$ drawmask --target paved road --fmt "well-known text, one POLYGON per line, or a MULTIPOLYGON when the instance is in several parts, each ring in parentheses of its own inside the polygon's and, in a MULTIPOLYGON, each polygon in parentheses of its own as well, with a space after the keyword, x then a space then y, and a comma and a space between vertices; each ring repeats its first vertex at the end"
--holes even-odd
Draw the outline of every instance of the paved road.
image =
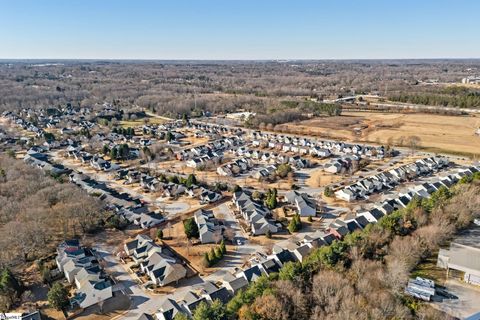
POLYGON ((237 253, 244 255, 249 255, 264 250, 262 246, 258 245, 251 244, 248 240, 249 237, 243 230, 240 226, 234 214, 230 208, 229 208, 227 203, 223 203, 213 209, 215 210, 217 215, 221 215, 225 222, 225 225, 230 228, 234 231, 234 244, 238 240, 244 244, 237 246, 237 253))
POLYGON ((62 157, 59 153, 64 150, 53 150, 48 153, 53 161, 62 165, 67 168, 71 169, 77 172, 81 172, 87 176, 88 176, 100 183, 103 183, 109 187, 114 189, 120 192, 129 194, 132 198, 138 198, 145 201, 149 203, 154 203, 155 199, 149 195, 138 191, 131 187, 124 186, 120 182, 116 181, 111 178, 111 173, 99 172, 95 171, 91 168, 81 164, 71 159, 62 157))

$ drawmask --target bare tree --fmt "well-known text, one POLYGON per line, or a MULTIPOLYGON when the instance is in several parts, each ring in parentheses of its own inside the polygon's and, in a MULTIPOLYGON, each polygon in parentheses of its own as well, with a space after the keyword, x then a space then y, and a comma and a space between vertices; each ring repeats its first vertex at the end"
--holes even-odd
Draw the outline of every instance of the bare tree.
POLYGON ((414 155, 416 151, 417 151, 421 144, 421 138, 417 136, 409 136, 406 140, 406 144, 407 144, 411 151, 412 155, 414 155))

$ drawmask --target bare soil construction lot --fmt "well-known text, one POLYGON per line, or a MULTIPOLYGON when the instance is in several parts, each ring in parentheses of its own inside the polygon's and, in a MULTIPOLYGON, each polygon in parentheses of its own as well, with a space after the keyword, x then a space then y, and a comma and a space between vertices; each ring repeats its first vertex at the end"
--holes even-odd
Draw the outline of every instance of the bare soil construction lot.
POLYGON ((385 113, 363 112, 344 112, 342 116, 334 117, 317 118, 296 123, 292 123, 278 126, 280 130, 302 134, 308 133, 328 138, 362 142, 371 142, 386 143, 390 138, 396 146, 402 137, 406 137, 414 135, 421 138, 421 147, 431 151, 456 153, 461 154, 475 154, 480 155, 480 136, 475 135, 475 131, 480 127, 480 116, 449 116, 429 114, 409 113, 385 113))

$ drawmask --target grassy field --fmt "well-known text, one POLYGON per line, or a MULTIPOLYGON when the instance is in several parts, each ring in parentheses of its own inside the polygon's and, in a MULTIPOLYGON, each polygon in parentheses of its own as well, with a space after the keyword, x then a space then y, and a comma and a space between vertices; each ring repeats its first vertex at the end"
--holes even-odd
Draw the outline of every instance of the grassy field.
POLYGON ((119 125, 124 128, 133 127, 143 126, 145 124, 152 124, 150 125, 158 124, 156 125, 161 124, 167 122, 168 120, 164 118, 154 117, 148 117, 148 118, 132 120, 125 120, 119 121, 119 125))
POLYGON ((480 136, 474 134, 480 126, 480 116, 449 116, 412 113, 408 114, 396 113, 350 112, 344 112, 342 116, 334 117, 317 118, 296 123, 292 123, 279 126, 282 130, 294 133, 308 133, 328 138, 352 141, 379 143, 386 143, 390 140, 394 145, 398 145, 402 137, 406 137, 414 135, 421 138, 420 148, 429 151, 450 153, 460 155, 480 155, 480 136))

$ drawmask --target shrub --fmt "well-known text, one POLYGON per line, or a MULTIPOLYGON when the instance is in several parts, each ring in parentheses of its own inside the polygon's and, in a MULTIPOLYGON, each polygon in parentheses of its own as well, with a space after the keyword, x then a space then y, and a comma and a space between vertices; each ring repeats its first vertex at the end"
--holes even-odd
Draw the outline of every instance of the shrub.
POLYGON ((324 191, 324 195, 327 197, 333 197, 334 194, 332 189, 331 188, 327 186, 328 187, 325 187, 324 191))

